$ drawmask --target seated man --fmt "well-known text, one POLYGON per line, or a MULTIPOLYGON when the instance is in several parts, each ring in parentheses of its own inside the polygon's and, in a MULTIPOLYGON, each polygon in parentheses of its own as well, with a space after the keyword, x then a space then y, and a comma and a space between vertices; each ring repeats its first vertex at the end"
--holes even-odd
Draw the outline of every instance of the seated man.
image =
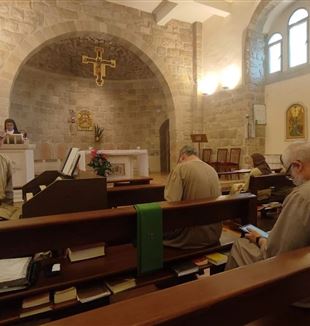
MULTIPOLYGON (((206 163, 199 159, 194 148, 190 146, 185 146, 181 149, 178 163, 174 170, 170 173, 167 184, 165 188, 165 199, 168 201, 175 201, 206 198, 211 197, 216 197, 221 195, 219 180, 216 171, 206 163)), ((221 223, 211 224, 212 225, 190 227, 175 230, 164 235, 164 245, 186 249, 201 248, 210 245, 216 244, 219 240, 221 233, 222 227, 221 223)))
POLYGON ((282 155, 284 165, 287 169, 287 173, 290 173, 296 186, 292 192, 285 199, 282 210, 273 228, 270 232, 268 239, 261 237, 255 232, 250 232, 246 234, 246 238, 240 238, 233 245, 230 256, 226 265, 226 269, 231 269, 240 266, 249 264, 271 257, 278 255, 278 254, 310 245, 310 234, 309 230, 310 226, 310 142, 297 142, 289 145, 282 155))
MULTIPOLYGON (((0 219, 14 219, 19 218, 20 214, 20 208, 13 206, 13 193, 12 174, 12 170, 10 161, 7 157, 0 153, 0 219)), ((4 132, 0 132, 0 148, 6 135, 4 132)))

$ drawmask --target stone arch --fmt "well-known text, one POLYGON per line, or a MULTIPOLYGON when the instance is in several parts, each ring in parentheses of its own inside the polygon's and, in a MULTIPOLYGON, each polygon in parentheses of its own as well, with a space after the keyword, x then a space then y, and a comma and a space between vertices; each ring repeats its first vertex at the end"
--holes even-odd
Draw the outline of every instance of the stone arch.
POLYGON ((80 20, 62 22, 51 26, 45 27, 27 36, 23 40, 14 50, 8 58, 1 72, 0 83, 1 81, 0 100, 2 104, 1 113, 4 117, 8 115, 10 106, 10 98, 15 82, 20 70, 29 57, 36 53, 50 41, 61 37, 66 34, 71 34, 71 35, 90 32, 93 33, 105 33, 114 36, 127 42, 131 51, 138 55, 141 59, 154 73, 160 84, 165 95, 169 117, 171 124, 171 136, 172 160, 176 154, 174 152, 178 142, 178 135, 176 131, 178 123, 177 115, 175 111, 178 101, 178 96, 180 93, 175 82, 171 76, 164 60, 159 57, 151 46, 146 43, 143 39, 127 30, 123 30, 112 23, 108 23, 80 20))
MULTIPOLYGON (((20 45, 18 45, 13 54, 10 55, 1 74, 3 76, 2 85, 3 86, 2 97, 9 99, 14 82, 21 68, 28 58, 38 51, 50 41, 61 37, 66 34, 84 33, 88 32, 97 33, 106 33, 117 37, 126 41, 129 45, 129 49, 140 56, 141 60, 146 63, 155 74, 160 83, 167 98, 171 98, 172 95, 177 95, 178 89, 174 88, 172 80, 169 76, 169 73, 165 66, 164 62, 154 52, 152 48, 145 43, 142 39, 128 31, 124 31, 112 25, 108 25, 104 23, 95 23, 91 21, 81 21, 75 21, 56 24, 52 26, 44 28, 26 37, 20 45)), ((172 101, 169 105, 173 105, 172 101)))

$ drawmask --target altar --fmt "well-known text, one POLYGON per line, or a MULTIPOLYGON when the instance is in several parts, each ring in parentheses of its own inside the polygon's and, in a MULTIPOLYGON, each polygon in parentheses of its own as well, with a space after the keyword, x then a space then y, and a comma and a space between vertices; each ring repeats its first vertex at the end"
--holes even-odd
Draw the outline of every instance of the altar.
MULTIPOLYGON (((98 150, 99 153, 103 153, 108 156, 108 160, 109 160, 112 166, 112 173, 109 177, 109 179, 117 179, 132 178, 135 176, 149 176, 149 169, 148 150, 136 150, 98 150)), ((92 168, 86 166, 90 160, 90 150, 86 151, 80 151, 79 168, 82 172, 92 168)))
POLYGON ((34 178, 34 158, 33 151, 36 145, 28 144, 3 144, 0 148, 0 153, 5 155, 10 159, 12 167, 12 171, 13 187, 16 188, 22 187, 26 183, 34 178))

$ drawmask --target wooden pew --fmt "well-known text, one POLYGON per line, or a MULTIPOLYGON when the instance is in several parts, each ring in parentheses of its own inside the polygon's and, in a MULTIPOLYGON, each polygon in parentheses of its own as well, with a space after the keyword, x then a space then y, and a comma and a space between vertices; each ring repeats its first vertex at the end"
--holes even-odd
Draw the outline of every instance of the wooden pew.
POLYGON ((112 186, 122 186, 133 185, 137 185, 150 184, 150 181, 154 179, 151 177, 142 177, 142 176, 140 177, 131 178, 125 179, 121 179, 109 180, 106 182, 114 185, 112 186))
POLYGON ((129 185, 115 186, 107 189, 108 207, 113 207, 129 205, 139 204, 143 203, 165 201, 164 192, 165 186, 156 184, 143 184, 141 185, 129 185))
POLYGON ((287 178, 288 177, 283 174, 268 174, 270 175, 252 176, 250 178, 249 188, 249 192, 250 192, 256 195, 257 195, 258 190, 266 189, 269 188, 278 189, 284 187, 293 187, 294 185, 292 181, 287 178))
MULTIPOLYGON (((15 221, 5 221, 0 224, 0 258, 20 257, 43 251, 52 250, 60 252, 65 248, 105 241, 107 256, 71 264, 67 259, 59 257, 62 267, 62 271, 60 275, 48 279, 41 272, 38 282, 30 288, 22 291, 0 294, 0 305, 13 306, 23 298, 39 293, 80 284, 96 279, 103 279, 110 276, 127 273, 135 274, 137 266, 137 252, 131 243, 136 237, 136 210, 132 206, 120 208, 37 217, 15 221)), ((210 224, 228 219, 240 218, 244 224, 249 223, 256 224, 256 197, 250 193, 231 196, 222 196, 212 199, 175 202, 160 202, 163 212, 163 232, 170 231, 181 227, 210 224)), ((221 244, 214 246, 197 250, 185 250, 170 248, 164 248, 164 266, 166 267, 177 261, 190 258, 222 248, 221 244)), ((138 287, 146 287, 151 285, 159 279, 171 278, 172 272, 159 271, 156 275, 148 275, 137 279, 138 287)), ((8 308, 4 320, 17 321, 18 317, 8 308)), ((225 245, 226 249, 232 244, 225 245)))
MULTIPOLYGON (((243 325, 251 321, 256 320, 266 315, 285 311, 289 317, 290 311, 288 305, 304 298, 309 297, 310 291, 309 275, 310 271, 310 247, 295 250, 267 260, 191 282, 127 300, 49 323, 50 326, 85 325, 101 325, 104 321, 106 325, 226 325, 243 325)), ((310 313, 299 312, 299 314, 291 311, 295 319, 291 325, 308 325, 310 321, 310 313)), ((269 318, 270 325, 280 325, 276 319, 269 318)))

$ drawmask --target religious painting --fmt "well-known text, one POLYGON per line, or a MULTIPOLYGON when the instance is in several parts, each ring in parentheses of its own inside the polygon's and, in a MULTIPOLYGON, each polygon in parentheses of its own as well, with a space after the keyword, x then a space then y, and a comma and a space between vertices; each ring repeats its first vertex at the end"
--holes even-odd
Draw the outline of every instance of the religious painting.
POLYGON ((298 104, 293 104, 287 109, 286 114, 286 139, 288 140, 301 139, 305 139, 306 137, 306 113, 305 109, 302 105, 298 104))
POLYGON ((111 163, 112 167, 112 171, 111 176, 126 176, 125 165, 124 163, 111 163))
POLYGON ((93 130, 93 120, 91 112, 87 110, 82 110, 78 112, 77 117, 78 130, 86 131, 90 131, 93 130))

